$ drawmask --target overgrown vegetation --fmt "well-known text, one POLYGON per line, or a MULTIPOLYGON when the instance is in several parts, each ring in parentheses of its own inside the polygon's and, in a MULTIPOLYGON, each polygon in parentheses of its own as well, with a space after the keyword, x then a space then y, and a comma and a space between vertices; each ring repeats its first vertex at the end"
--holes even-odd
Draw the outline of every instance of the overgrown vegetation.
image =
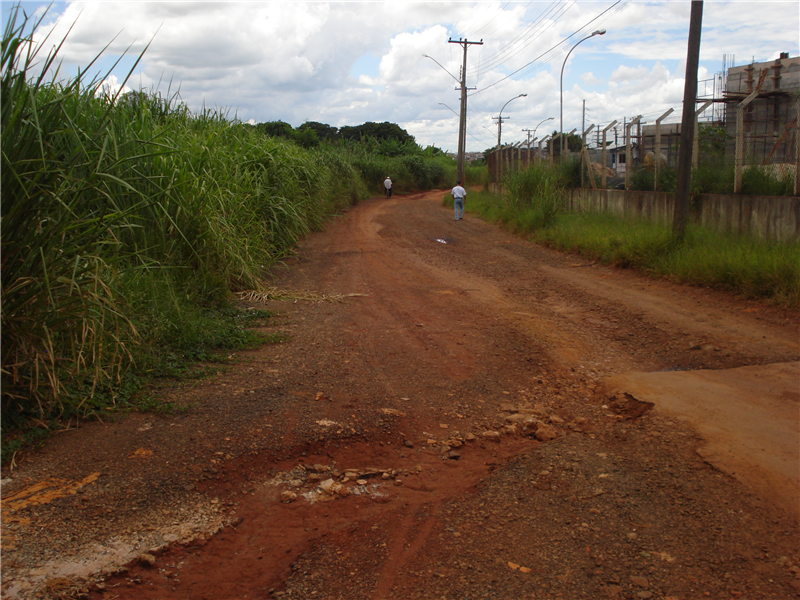
POLYGON ((388 173, 409 189, 420 189, 455 178, 455 163, 435 148, 423 150, 410 141, 368 138, 319 144, 277 136, 230 119, 220 110, 194 114, 176 98, 136 92, 111 97, 100 94, 101 80, 60 76, 57 67, 58 47, 43 56, 49 40, 35 48, 28 32, 37 28, 18 8, 11 14, 2 37, 2 336, 2 407, 5 450, 13 446, 8 427, 24 431, 32 422, 46 429, 59 420, 149 402, 145 396, 135 394, 150 377, 196 372, 192 363, 226 359, 231 349, 276 339, 249 331, 247 324, 254 316, 231 307, 232 292, 258 288, 269 267, 291 253, 299 240, 331 217, 370 193, 364 181, 377 186, 388 173))
POLYGON ((750 298, 766 298, 786 306, 797 306, 800 302, 800 244, 767 242, 735 235, 716 232, 696 226, 688 226, 683 243, 677 243, 672 236, 671 227, 642 221, 635 221, 608 214, 574 213, 562 213, 554 226, 535 232, 536 241, 564 250, 575 251, 592 260, 623 267, 633 267, 657 277, 663 277, 676 281, 728 290, 750 298))
MULTIPOLYGON (((726 290, 751 298, 765 298, 782 305, 794 307, 800 305, 800 243, 765 242, 742 236, 715 232, 696 226, 690 226, 682 243, 674 240, 670 226, 629 219, 606 213, 564 212, 558 200, 563 192, 565 176, 547 175, 547 168, 513 173, 503 181, 508 192, 502 196, 484 192, 470 195, 465 208, 491 222, 502 224, 511 231, 529 236, 532 240, 561 250, 579 253, 589 259, 621 267, 636 268, 653 276, 726 290)), ((451 206, 452 200, 447 196, 444 201, 451 206)))

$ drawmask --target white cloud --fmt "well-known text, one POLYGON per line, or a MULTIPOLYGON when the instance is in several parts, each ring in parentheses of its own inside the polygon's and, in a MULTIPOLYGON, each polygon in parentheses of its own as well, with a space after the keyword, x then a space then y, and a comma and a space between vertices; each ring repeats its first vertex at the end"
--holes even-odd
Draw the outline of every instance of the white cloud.
POLYGON ((600 85, 606 82, 606 80, 598 79, 592 72, 588 72, 581 75, 580 79, 587 85, 595 86, 600 85))
POLYGON ((133 90, 126 85, 122 85, 116 76, 112 74, 99 85, 95 93, 96 96, 100 97, 105 96, 111 98, 116 97, 118 93, 124 94, 133 90))
MULTIPOLYGON (((561 69, 568 49, 596 28, 606 28, 607 34, 583 42, 571 53, 564 71, 563 113, 566 130, 582 124, 584 99, 589 123, 659 113, 673 106, 679 114, 682 97, 690 3, 633 1, 615 6, 612 0, 551 3, 465 2, 187 2, 169 1, 151 2, 90 0, 56 5, 63 13, 46 21, 36 38, 50 33, 49 46, 59 41, 74 22, 74 27, 61 53, 65 68, 85 66, 110 42, 108 53, 114 58, 129 48, 130 58, 105 79, 110 89, 120 84, 138 54, 150 45, 126 86, 132 88, 180 90, 181 99, 194 110, 203 106, 229 108, 242 119, 256 122, 281 119, 296 126, 309 119, 337 126, 374 121, 394 121, 407 129, 420 143, 455 149, 458 121, 440 102, 458 110, 459 96, 454 79, 423 54, 432 56, 458 79, 463 47, 447 41, 451 38, 485 42, 468 48, 469 119, 468 150, 481 150, 497 142, 494 116, 509 99, 526 92, 504 110, 503 140, 520 139, 545 118, 554 117, 541 128, 559 127, 561 69), (376 58, 379 70, 361 73, 352 69, 365 54, 376 58)), ((701 51, 702 79, 721 69, 723 54, 735 55, 739 64, 752 59, 769 60, 782 51, 797 56, 800 7, 797 2, 714 2, 705 2, 701 51)))

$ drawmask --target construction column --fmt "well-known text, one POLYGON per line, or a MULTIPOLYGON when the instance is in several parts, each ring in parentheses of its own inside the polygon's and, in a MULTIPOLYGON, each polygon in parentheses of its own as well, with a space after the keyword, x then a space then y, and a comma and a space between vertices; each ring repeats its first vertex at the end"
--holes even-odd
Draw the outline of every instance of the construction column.
POLYGON ((457 179, 465 185, 464 174, 465 152, 466 123, 467 101, 466 73, 467 71, 467 49, 470 44, 482 45, 484 41, 476 42, 471 42, 466 39, 453 40, 449 38, 449 43, 457 43, 463 45, 463 60, 460 83, 461 87, 461 99, 459 133, 458 154, 457 179))

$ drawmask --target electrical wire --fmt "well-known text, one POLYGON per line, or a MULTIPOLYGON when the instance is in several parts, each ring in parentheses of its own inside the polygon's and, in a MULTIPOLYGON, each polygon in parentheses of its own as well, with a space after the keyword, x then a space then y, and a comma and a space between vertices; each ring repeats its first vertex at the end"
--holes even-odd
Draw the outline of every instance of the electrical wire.
MULTIPOLYGON (((533 67, 526 74, 537 70, 543 66, 547 61, 537 62, 554 52, 560 47, 562 47, 569 42, 569 40, 578 35, 607 13, 616 7, 620 7, 611 14, 614 14, 623 8, 630 1, 617 0, 614 4, 592 19, 570 35, 551 47, 528 63, 504 77, 478 91, 475 92, 469 96, 474 96, 483 92, 509 79, 528 68, 533 67)), ((608 18, 612 15, 608 15, 608 18)))
POLYGON ((535 21, 530 24, 519 34, 507 43, 504 47, 487 57, 483 58, 478 71, 479 75, 488 72, 505 61, 517 55, 542 35, 546 31, 545 25, 550 26, 558 21, 571 6, 570 2, 565 3, 553 2, 535 21), (555 10, 561 12, 552 15, 555 10))

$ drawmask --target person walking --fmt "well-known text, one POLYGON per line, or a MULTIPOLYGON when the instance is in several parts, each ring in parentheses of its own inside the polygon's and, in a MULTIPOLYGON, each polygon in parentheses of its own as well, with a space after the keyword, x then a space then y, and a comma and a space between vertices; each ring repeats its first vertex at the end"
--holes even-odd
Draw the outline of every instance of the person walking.
POLYGON ((452 189, 451 194, 454 200, 455 220, 459 220, 463 217, 464 205, 466 194, 466 190, 461 186, 461 182, 459 179, 456 186, 452 189))
POLYGON ((384 181, 385 191, 385 193, 387 198, 391 198, 392 192, 392 182, 389 176, 388 175, 384 181))

